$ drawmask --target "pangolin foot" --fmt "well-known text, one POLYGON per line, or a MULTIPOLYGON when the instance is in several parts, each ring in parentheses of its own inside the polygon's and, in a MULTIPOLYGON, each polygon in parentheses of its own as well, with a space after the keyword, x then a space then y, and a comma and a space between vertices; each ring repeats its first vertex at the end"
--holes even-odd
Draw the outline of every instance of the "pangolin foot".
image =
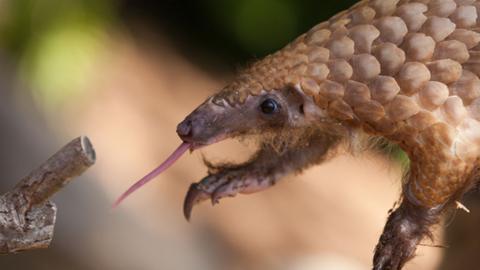
POLYGON ((183 209, 185 218, 188 220, 190 219, 192 210, 195 205, 203 201, 210 199, 213 205, 218 203, 223 197, 232 197, 239 193, 251 193, 263 190, 275 183, 270 177, 264 177, 257 175, 253 175, 249 170, 241 169, 233 169, 209 175, 201 180, 200 182, 191 184, 186 196, 183 209))

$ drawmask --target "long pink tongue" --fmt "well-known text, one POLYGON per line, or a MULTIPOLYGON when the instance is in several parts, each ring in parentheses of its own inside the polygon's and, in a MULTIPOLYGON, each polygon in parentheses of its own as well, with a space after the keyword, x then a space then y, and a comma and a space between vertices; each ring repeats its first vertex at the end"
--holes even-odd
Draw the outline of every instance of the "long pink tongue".
POLYGON ((116 200, 113 206, 114 207, 118 206, 122 201, 132 193, 153 179, 167 169, 177 161, 191 146, 191 143, 183 142, 166 160, 151 172, 135 183, 116 200))

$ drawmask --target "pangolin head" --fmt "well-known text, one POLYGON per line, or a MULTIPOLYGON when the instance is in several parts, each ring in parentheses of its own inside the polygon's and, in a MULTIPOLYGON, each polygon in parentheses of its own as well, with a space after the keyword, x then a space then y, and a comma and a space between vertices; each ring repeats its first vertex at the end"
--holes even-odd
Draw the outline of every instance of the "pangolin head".
POLYGON ((308 63, 308 59, 304 53, 305 48, 301 37, 283 49, 256 62, 238 74, 232 82, 220 91, 207 99, 178 125, 177 132, 183 141, 188 142, 197 147, 210 144, 226 138, 270 131, 277 132, 286 130, 290 131, 317 123, 318 118, 328 119, 321 107, 317 106, 314 92, 308 85, 317 86, 319 82, 312 79, 322 77, 317 74, 312 74, 311 78, 307 75, 311 72, 322 72, 322 70, 312 70, 308 63))

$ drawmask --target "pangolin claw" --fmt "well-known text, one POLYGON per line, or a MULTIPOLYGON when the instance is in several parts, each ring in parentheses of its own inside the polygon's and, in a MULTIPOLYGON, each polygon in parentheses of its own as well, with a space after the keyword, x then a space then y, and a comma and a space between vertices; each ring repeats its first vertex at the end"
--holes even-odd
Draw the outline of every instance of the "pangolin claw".
POLYGON ((200 181, 191 185, 186 196, 183 209, 185 218, 188 220, 190 219, 192 210, 195 205, 206 200, 211 200, 212 205, 218 204, 221 199, 227 197, 233 197, 239 193, 250 193, 262 190, 274 183, 271 181, 262 181, 266 179, 257 175, 251 175, 248 170, 240 169, 234 170, 226 170, 216 174, 211 174, 207 176, 200 181))
POLYGON ((188 222, 190 219, 192 210, 195 205, 209 198, 210 194, 206 192, 202 189, 200 188, 200 184, 196 183, 194 183, 190 185, 189 189, 185 198, 183 208, 184 216, 188 222))

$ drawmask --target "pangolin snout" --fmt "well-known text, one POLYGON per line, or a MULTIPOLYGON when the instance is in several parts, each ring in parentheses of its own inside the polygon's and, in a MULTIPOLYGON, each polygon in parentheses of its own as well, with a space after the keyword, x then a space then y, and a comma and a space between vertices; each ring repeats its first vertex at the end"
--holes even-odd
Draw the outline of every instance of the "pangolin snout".
POLYGON ((185 142, 190 143, 193 145, 208 145, 228 137, 228 131, 231 120, 225 116, 231 115, 222 108, 220 108, 216 105, 209 103, 204 103, 190 114, 181 122, 178 125, 176 130, 179 137, 185 142))
POLYGON ((209 123, 205 117, 203 113, 196 111, 195 112, 186 117, 181 123, 179 123, 176 130, 178 135, 184 142, 204 144, 206 140, 208 140, 212 136, 209 123))
POLYGON ((191 140, 192 136, 192 121, 189 119, 185 119, 185 120, 178 124, 176 131, 178 135, 183 141, 187 141, 191 140))

